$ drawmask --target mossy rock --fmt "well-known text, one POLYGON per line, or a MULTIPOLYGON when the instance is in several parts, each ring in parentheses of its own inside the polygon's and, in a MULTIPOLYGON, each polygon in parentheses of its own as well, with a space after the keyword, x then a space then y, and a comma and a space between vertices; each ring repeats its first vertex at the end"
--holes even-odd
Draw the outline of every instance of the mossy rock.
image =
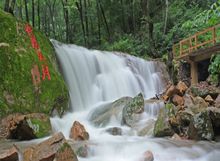
POLYGON ((214 133, 211 118, 210 120, 209 112, 207 111, 203 111, 205 112, 201 112, 195 115, 194 116, 191 120, 188 131, 188 135, 190 139, 199 140, 208 140, 210 141, 214 139, 214 133))
POLYGON ((47 136, 49 136, 51 134, 52 130, 51 123, 50 124, 50 119, 47 115, 43 114, 36 113, 34 114, 30 114, 25 116, 28 124, 33 130, 34 134, 37 138, 41 138, 47 136))
POLYGON ((143 93, 139 93, 138 95, 134 97, 131 101, 127 103, 123 109, 122 114, 122 125, 124 125, 124 124, 131 127, 138 121, 136 116, 138 116, 135 114, 139 114, 144 112, 144 98, 142 94, 143 93))
POLYGON ((54 49, 48 38, 43 34, 37 30, 33 29, 33 34, 34 34, 39 45, 41 51, 45 59, 44 61, 39 60, 38 56, 35 49, 32 46, 30 39, 28 35, 25 31, 25 23, 15 19, 13 16, 0 10, 0 34, 1 32, 0 41, 0 109, 0 119, 4 116, 9 114, 18 112, 23 114, 37 112, 41 113, 50 114, 52 110, 56 109, 60 115, 67 109, 68 105, 68 92, 66 86, 58 69, 54 49), (39 68, 40 76, 41 81, 37 87, 33 84, 31 70, 35 64, 39 68), (51 78, 51 80, 47 79, 42 80, 42 65, 46 65, 48 66, 51 78))
POLYGON ((168 110, 167 112, 166 108, 161 108, 159 112, 159 114, 154 127, 154 136, 157 137, 171 136, 175 133, 174 132, 169 122, 168 110))

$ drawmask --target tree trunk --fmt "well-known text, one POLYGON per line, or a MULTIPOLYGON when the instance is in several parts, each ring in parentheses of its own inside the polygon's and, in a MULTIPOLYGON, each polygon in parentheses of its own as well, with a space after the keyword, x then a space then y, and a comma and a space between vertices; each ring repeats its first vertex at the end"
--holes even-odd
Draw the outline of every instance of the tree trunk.
POLYGON ((9 12, 9 6, 10 0, 5 0, 4 10, 5 12, 9 12))
POLYGON ((122 30, 125 34, 127 32, 126 25, 125 14, 124 7, 123 0, 120 0, 121 6, 121 10, 122 8, 121 12, 121 16, 122 20, 121 18, 122 28, 122 30))
POLYGON ((87 45, 87 41, 86 36, 84 23, 82 9, 82 1, 80 0, 78 4, 78 2, 76 2, 76 5, 80 15, 80 19, 83 33, 84 39, 84 43, 86 47, 87 45))
POLYGON ((32 0, 32 26, 35 27, 35 7, 34 0, 32 0))
POLYGON ((86 45, 88 48, 89 44, 89 30, 88 19, 87 6, 87 2, 88 1, 84 0, 84 9, 85 23, 85 28, 86 38, 87 42, 86 40, 87 44, 86 45))
POLYGON ((16 1, 17 0, 12 0, 10 5, 9 8, 9 14, 10 12, 13 16, 14 14, 14 9, 16 1))
POLYGON ((26 21, 29 23, 28 8, 27 5, 27 0, 24 0, 25 4, 25 11, 26 17, 26 21))
POLYGON ((55 8, 56 0, 53 0, 53 4, 52 5, 50 1, 46 1, 46 3, 49 9, 50 17, 51 22, 52 26, 53 37, 56 39, 55 24, 54 20, 54 16, 55 8))
POLYGON ((164 30, 163 34, 165 35, 166 34, 167 26, 168 15, 169 7, 169 2, 170 1, 166 0, 166 4, 165 15, 164 30))
POLYGON ((101 44, 101 27, 100 23, 101 25, 100 20, 99 9, 99 5, 98 0, 96 0, 96 6, 97 14, 97 18, 98 22, 97 20, 98 26, 98 42, 100 46, 101 44))
POLYGON ((40 30, 40 26, 41 24, 40 21, 41 23, 40 12, 40 0, 38 0, 37 9, 38 23, 38 30, 40 30))
POLYGON ((20 19, 23 20, 23 13, 22 4, 22 0, 20 0, 19 3, 20 3, 19 7, 19 11, 20 19))
POLYGON ((64 18, 66 26, 66 42, 68 43, 70 39, 69 38, 69 16, 68 9, 66 9, 66 6, 68 2, 68 0, 61 0, 63 6, 64 18))
POLYGON ((104 21, 108 35, 108 40, 111 41, 110 31, 109 28, 105 14, 104 10, 99 0, 99 3, 101 11, 104 21))

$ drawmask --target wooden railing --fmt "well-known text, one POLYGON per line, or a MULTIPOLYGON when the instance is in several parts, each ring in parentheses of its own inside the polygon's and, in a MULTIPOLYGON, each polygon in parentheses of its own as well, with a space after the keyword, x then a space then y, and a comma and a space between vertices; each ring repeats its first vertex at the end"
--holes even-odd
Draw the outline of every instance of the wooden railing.
POLYGON ((189 54, 199 49, 209 47, 215 45, 215 44, 220 42, 220 24, 219 24, 215 26, 214 26, 202 31, 197 33, 190 37, 180 41, 180 42, 174 45, 173 46, 173 53, 175 58, 180 58, 184 56, 191 55, 189 54))

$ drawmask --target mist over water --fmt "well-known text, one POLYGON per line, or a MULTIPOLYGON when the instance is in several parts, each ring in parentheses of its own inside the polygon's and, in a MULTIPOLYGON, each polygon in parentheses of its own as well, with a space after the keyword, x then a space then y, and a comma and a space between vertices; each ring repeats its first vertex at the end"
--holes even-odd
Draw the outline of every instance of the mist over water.
MULTIPOLYGON (((54 131, 62 131, 66 138, 69 138, 70 129, 74 121, 76 120, 83 124, 90 135, 89 158, 79 158, 79 161, 144 161, 142 157, 143 153, 148 150, 153 152, 155 161, 219 161, 220 155, 220 143, 181 141, 175 141, 168 139, 152 138, 152 128, 149 134, 143 137, 138 136, 136 130, 126 126, 121 126, 121 122, 117 118, 112 117, 109 123, 103 127, 95 127, 88 119, 90 114, 97 108, 114 101, 122 97, 127 96, 133 97, 142 92, 146 99, 153 97, 157 94, 162 92, 164 88, 164 84, 161 80, 161 73, 158 73, 156 63, 152 62, 148 62, 142 59, 116 52, 106 52, 95 50, 89 50, 85 48, 74 45, 70 45, 62 44, 52 39, 57 54, 64 77, 69 89, 70 99, 70 105, 72 112, 68 113, 61 119, 57 117, 51 118, 51 121, 54 131), (120 127, 122 130, 122 136, 113 136, 104 131, 110 127, 120 127)), ((163 108, 163 103, 145 104, 145 111, 141 116, 139 126, 150 126, 155 120, 160 108, 163 108)))

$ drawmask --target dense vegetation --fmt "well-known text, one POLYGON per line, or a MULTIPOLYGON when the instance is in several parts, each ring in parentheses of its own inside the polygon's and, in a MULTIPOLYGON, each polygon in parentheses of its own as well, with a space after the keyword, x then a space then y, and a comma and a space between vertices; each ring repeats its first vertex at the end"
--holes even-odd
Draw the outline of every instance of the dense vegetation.
MULTIPOLYGON (((72 43, 85 46, 91 48, 106 50, 116 50, 129 53, 141 57, 159 57, 166 56, 171 50, 173 44, 186 37, 207 27, 220 23, 220 0, 182 0, 184 1, 176 0, 45 0, 5 0, 4 2, 0 2, 1 7, 9 12, 13 13, 16 17, 29 22, 36 28, 46 33, 47 36, 68 43, 72 43), (8 6, 4 4, 9 4, 8 6)), ((220 59, 218 55, 217 57, 212 59, 212 64, 210 67, 210 72, 215 80, 218 80, 220 64, 220 59)))

